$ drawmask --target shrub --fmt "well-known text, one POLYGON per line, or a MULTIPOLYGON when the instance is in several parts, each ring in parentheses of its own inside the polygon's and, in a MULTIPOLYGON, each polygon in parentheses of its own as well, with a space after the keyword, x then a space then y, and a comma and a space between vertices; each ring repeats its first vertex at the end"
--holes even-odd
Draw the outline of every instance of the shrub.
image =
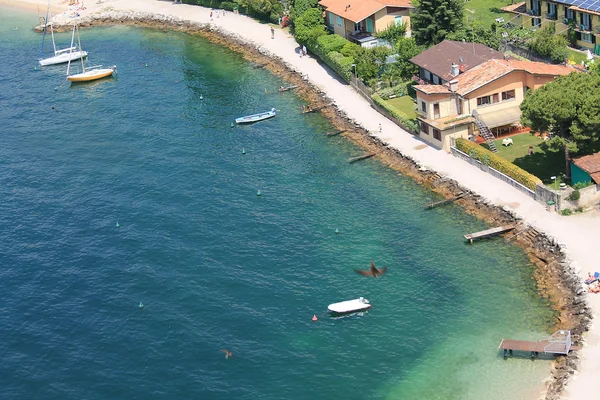
POLYGON ((568 216, 572 214, 572 210, 568 208, 564 208, 566 209, 561 210, 561 214, 564 216, 568 216))
POLYGON ((345 45, 350 42, 344 38, 336 34, 331 35, 324 35, 317 38, 317 47, 321 53, 326 54, 332 52, 341 52, 345 45))
POLYGON ((456 148, 467 154, 472 158, 483 162, 489 160, 489 166, 502 173, 512 178, 531 190, 535 191, 537 185, 541 183, 540 179, 517 166, 496 154, 468 140, 460 138, 456 140, 456 148))
POLYGON ((584 210, 582 206, 579 206, 575 208, 575 212, 578 213, 582 213, 584 210))
POLYGON ((588 182, 579 182, 573 185, 573 189, 582 189, 591 185, 592 185, 592 182, 590 181, 586 181, 588 182))
POLYGON ((337 52, 331 52, 321 57, 326 63, 328 65, 343 78, 348 81, 350 80, 352 68, 352 64, 354 64, 354 58, 346 57, 341 54, 337 52))
POLYGON ((570 193, 570 194, 567 198, 568 200, 573 201, 577 201, 580 199, 581 195, 579 190, 577 189, 574 190, 574 191, 570 193))
POLYGON ((401 83, 392 87, 383 88, 379 90, 376 92, 381 98, 386 99, 393 95, 398 96, 402 96, 406 94, 407 92, 407 84, 405 83, 401 83))
POLYGON ((308 43, 316 41, 319 36, 327 34, 326 33, 321 11, 316 8, 311 8, 306 11, 294 21, 294 35, 299 43, 308 43))
POLYGON ((354 43, 347 41, 347 42, 340 51, 340 53, 346 57, 350 57, 356 60, 360 50, 360 46, 354 43))
POLYGON ((419 127, 416 120, 412 120, 407 118, 399 113, 394 107, 392 107, 386 102, 377 94, 373 94, 372 98, 376 104, 383 108, 393 117, 409 132, 413 134, 419 134, 419 127))

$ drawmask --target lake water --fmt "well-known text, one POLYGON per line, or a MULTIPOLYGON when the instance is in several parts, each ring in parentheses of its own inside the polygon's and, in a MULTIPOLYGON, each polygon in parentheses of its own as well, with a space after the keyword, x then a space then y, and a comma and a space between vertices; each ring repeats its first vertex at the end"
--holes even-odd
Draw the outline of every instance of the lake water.
MULTIPOLYGON (((534 399, 548 374, 550 361, 514 357, 504 361, 496 349, 502 338, 538 339, 547 335, 554 316, 548 304, 537 297, 530 264, 523 252, 499 239, 466 246, 462 235, 486 226, 453 205, 427 212, 422 206, 439 198, 372 159, 350 165, 346 160, 363 152, 341 137, 326 137, 334 128, 318 114, 300 115, 301 100, 291 92, 266 95, 263 90, 275 91, 284 82, 267 71, 253 68, 239 55, 194 36, 127 27, 94 28, 80 32, 92 64, 118 65, 117 78, 74 87, 64 83, 66 66, 37 68, 41 36, 32 31, 38 16, 3 7, 0 13, 0 122, 0 283, 0 398, 5 399, 367 399, 534 399), (323 314, 328 304, 363 296, 374 305, 365 315, 332 318, 323 314), (234 118, 273 108, 280 110, 276 118, 253 125, 229 127, 234 118), (390 270, 382 279, 369 279, 354 273, 353 268, 368 268, 370 259, 390 270), (236 358, 226 360, 221 350, 230 349, 236 358)), ((57 43, 67 47, 71 34, 57 34, 57 43)))

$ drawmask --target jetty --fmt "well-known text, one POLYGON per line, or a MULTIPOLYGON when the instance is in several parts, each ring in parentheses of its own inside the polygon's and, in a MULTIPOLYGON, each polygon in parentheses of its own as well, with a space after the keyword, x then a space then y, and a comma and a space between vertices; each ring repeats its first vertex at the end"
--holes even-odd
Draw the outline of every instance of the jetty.
POLYGON ((558 354, 567 355, 572 351, 580 350, 581 346, 573 346, 572 343, 571 332, 568 330, 559 330, 549 337, 536 341, 527 341, 506 339, 502 339, 498 349, 503 350, 505 358, 514 351, 529 352, 533 360, 537 354, 541 353, 557 355, 558 354))
POLYGON ((492 228, 486 230, 473 233, 464 235, 465 239, 467 239, 471 244, 475 240, 496 236, 512 230, 516 227, 513 223, 512 225, 508 225, 492 228))
POLYGON ((460 199, 464 197, 464 193, 461 193, 451 198, 436 202, 427 205, 423 208, 426 210, 432 209, 441 206, 448 204, 449 204, 460 199))
POLYGON ((324 105, 313 108, 309 106, 306 107, 308 108, 302 111, 303 114, 315 112, 319 111, 324 108, 329 107, 327 106, 333 105, 333 102, 331 102, 324 105))
POLYGON ((280 92, 284 92, 298 88, 298 86, 294 85, 289 85, 291 86, 282 87, 277 90, 280 92))
POLYGON ((368 153, 357 157, 351 158, 347 161, 350 163, 353 163, 358 161, 373 157, 374 156, 378 153, 376 152, 372 153, 368 153))

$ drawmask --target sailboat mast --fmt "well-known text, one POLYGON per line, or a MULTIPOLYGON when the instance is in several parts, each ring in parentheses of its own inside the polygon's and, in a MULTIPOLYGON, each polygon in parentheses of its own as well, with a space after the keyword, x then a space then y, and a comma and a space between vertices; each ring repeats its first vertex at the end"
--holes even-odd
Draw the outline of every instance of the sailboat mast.
POLYGON ((54 36, 53 27, 51 23, 50 25, 51 34, 52 40, 53 48, 55 55, 56 53, 56 48, 54 36))
POLYGON ((40 50, 40 58, 44 57, 43 56, 43 52, 45 36, 47 31, 49 14, 50 6, 50 0, 48 1, 48 5, 46 17, 44 22, 44 26, 42 42, 40 50))
MULTIPOLYGON (((77 32, 78 42, 78 49, 81 50, 82 48, 81 44, 79 31, 77 25, 74 25, 74 30, 75 28, 77 32)), ((84 59, 85 58, 81 57, 82 68, 82 72, 85 73, 84 59)))
MULTIPOLYGON (((72 51, 73 51, 73 47, 75 32, 76 25, 74 25, 73 29, 71 42, 69 54, 71 55, 72 51)), ((72 56, 69 56, 67 71, 67 78, 69 75, 71 60, 72 56)))

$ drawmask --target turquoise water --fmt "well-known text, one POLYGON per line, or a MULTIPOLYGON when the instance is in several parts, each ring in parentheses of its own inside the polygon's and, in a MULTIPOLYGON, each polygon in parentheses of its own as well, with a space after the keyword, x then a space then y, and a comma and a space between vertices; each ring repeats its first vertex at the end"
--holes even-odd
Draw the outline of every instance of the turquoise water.
MULTIPOLYGON (((63 85, 65 67, 35 69, 41 37, 30 30, 38 17, 4 8, 0 15, 0 51, 7 56, 0 66, 0 236, 0 280, 3 292, 0 307, 0 390, 2 399, 190 399, 503 399, 534 398, 549 370, 549 360, 503 359, 496 350, 501 338, 537 339, 546 335, 554 314, 536 295, 529 264, 523 252, 498 239, 465 246, 462 235, 485 226, 453 205, 427 212, 422 207, 438 197, 373 160, 348 165, 347 159, 363 152, 343 139, 323 134, 334 129, 320 115, 299 115, 301 101, 291 93, 265 95, 264 90, 276 90, 283 82, 265 70, 255 69, 236 54, 189 35, 123 27, 82 30, 82 41, 94 64, 118 64, 118 77, 85 85, 63 85), (374 308, 363 315, 335 318, 322 315, 328 304, 361 296, 370 299, 374 308), (230 128, 233 118, 273 108, 281 110, 276 118, 249 126, 230 128), (390 270, 382 279, 368 279, 355 274, 352 268, 367 268, 371 259, 390 270), (236 358, 226 360, 220 349, 231 349, 236 358)), ((69 34, 61 34, 58 43, 69 43, 69 34)))

